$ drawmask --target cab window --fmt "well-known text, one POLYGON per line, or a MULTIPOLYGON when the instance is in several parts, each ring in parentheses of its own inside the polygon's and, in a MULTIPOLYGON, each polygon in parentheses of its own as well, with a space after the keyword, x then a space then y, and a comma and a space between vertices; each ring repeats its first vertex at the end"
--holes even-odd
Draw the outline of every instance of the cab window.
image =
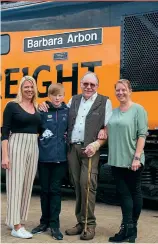
POLYGON ((1 48, 0 52, 1 50, 1 55, 5 55, 9 53, 10 49, 10 36, 7 34, 3 34, 5 35, 1 35, 1 48))

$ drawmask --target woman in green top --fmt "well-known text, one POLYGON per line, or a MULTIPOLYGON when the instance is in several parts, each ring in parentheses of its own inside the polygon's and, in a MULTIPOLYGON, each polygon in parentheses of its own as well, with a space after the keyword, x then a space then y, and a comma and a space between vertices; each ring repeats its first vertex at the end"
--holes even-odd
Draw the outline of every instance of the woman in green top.
POLYGON ((142 172, 145 159, 143 150, 145 143, 146 136, 148 127, 147 124, 147 114, 144 108, 140 105, 132 102, 131 97, 131 93, 132 91, 130 81, 122 79, 117 82, 115 86, 115 90, 116 96, 120 103, 119 107, 113 110, 113 114, 108 123, 107 128, 109 151, 108 165, 111 165, 113 174, 116 182, 116 186, 121 198, 122 222, 121 227, 119 232, 112 237, 108 238, 110 242, 121 242, 125 241, 134 242, 137 236, 137 222, 141 212, 142 206, 141 179, 142 172))

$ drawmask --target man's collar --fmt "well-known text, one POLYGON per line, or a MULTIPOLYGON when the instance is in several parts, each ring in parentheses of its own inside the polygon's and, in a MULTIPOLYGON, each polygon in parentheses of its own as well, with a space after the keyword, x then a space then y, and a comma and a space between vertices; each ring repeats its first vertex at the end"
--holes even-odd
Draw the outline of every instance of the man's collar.
POLYGON ((92 101, 94 101, 96 98, 98 94, 97 92, 93 94, 89 99, 85 99, 83 95, 82 97, 82 100, 85 102, 89 100, 92 101))

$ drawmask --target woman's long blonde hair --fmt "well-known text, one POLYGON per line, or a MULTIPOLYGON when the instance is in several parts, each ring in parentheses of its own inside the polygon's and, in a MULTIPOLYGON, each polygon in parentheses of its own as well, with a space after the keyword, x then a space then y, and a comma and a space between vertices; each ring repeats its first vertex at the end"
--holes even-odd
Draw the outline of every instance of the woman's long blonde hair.
POLYGON ((22 88, 25 81, 28 81, 32 83, 33 84, 34 94, 32 101, 32 102, 37 109, 37 102, 38 94, 37 87, 35 79, 31 76, 24 76, 21 80, 19 86, 17 95, 15 100, 14 101, 18 103, 21 103, 22 101, 22 88))

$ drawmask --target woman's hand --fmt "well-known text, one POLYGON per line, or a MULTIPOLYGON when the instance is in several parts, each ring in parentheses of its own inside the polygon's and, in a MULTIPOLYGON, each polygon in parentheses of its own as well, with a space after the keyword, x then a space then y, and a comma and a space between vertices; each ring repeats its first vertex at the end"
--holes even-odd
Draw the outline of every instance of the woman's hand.
POLYGON ((107 138, 107 131, 105 129, 101 129, 98 134, 98 139, 102 140, 106 140, 107 138))
POLYGON ((132 163, 131 170, 135 171, 139 169, 141 166, 141 164, 139 160, 135 160, 135 158, 132 163))
POLYGON ((42 102, 42 103, 38 105, 38 109, 41 111, 48 112, 49 105, 45 102, 42 102))
POLYGON ((10 165, 9 158, 7 157, 3 159, 2 158, 2 163, 1 164, 3 169, 10 169, 10 165))

